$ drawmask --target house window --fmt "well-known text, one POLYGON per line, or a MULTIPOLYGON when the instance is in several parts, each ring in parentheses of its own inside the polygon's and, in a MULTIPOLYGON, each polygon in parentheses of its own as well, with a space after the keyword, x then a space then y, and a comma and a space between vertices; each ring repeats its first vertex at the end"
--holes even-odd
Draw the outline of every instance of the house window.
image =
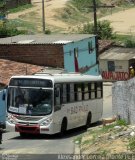
POLYGON ((92 42, 92 41, 90 42, 88 42, 88 49, 90 55, 93 51, 92 42))
POLYGON ((115 65, 114 61, 108 61, 108 71, 114 72, 115 70, 115 65))

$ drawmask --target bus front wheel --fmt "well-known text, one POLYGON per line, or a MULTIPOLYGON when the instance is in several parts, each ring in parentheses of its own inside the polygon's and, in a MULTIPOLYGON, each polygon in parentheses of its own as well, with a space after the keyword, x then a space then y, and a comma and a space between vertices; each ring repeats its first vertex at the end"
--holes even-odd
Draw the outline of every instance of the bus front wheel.
POLYGON ((86 129, 90 127, 91 123, 91 113, 89 112, 87 117, 86 124, 86 129))
POLYGON ((61 126, 60 134, 61 138, 66 132, 67 128, 67 119, 65 117, 62 121, 61 126))

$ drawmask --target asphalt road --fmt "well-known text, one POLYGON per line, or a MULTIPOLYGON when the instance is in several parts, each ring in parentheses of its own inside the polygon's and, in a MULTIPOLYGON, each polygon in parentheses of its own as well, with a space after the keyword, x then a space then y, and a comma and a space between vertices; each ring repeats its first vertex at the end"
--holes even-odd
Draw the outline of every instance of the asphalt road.
POLYGON ((83 127, 81 128, 69 131, 67 133, 63 138, 60 138, 59 135, 47 136, 49 135, 43 135, 38 137, 36 136, 28 137, 24 139, 19 136, 19 133, 12 132, 8 132, 4 134, 3 135, 3 144, 1 144, 0 149, 0 154, 2 154, 4 156, 16 155, 20 157, 16 160, 33 160, 35 157, 35 160, 41 160, 39 159, 46 160, 55 160, 62 154, 73 154, 74 152, 74 138, 79 135, 85 132, 86 131, 83 127))
MULTIPOLYGON (((5 160, 11 159, 16 160, 41 160, 39 159, 46 160, 56 160, 61 158, 62 160, 62 157, 57 157, 60 156, 62 154, 74 154, 75 145, 74 144, 74 140, 76 136, 80 135, 85 132, 87 131, 82 127, 74 130, 68 131, 66 135, 62 138, 59 137, 59 135, 49 136, 45 135, 38 137, 34 136, 30 137, 25 138, 27 139, 22 139, 19 135, 19 133, 12 132, 8 132, 4 134, 3 135, 3 142, 0 146, 0 153, 2 157, 0 157, 0 159, 5 160)), ((104 87, 104 97, 103 106, 104 104, 103 113, 103 117, 108 117, 112 116, 112 107, 111 103, 112 101, 111 96, 112 98, 111 91, 111 87, 113 87, 109 84, 105 84, 104 87)))

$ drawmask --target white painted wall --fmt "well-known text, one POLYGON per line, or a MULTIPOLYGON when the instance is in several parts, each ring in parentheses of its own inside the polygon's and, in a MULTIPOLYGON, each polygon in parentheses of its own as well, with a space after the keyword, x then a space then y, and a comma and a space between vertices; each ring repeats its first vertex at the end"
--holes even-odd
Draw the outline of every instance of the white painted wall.
POLYGON ((112 106, 113 114, 114 114, 118 116, 119 114, 120 118, 125 119, 128 123, 135 124, 135 78, 133 78, 127 81, 123 81, 115 82, 112 87, 112 106))

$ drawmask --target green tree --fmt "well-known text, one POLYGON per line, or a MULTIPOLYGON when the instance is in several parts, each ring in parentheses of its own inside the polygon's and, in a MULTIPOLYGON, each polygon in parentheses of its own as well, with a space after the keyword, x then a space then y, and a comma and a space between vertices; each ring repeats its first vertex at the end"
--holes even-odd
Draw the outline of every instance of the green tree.
POLYGON ((2 26, 5 25, 6 21, 6 1, 4 0, 0 0, 0 26, 4 27, 2 26))
MULTIPOLYGON (((109 39, 113 38, 113 30, 111 26, 110 27, 110 22, 106 20, 102 21, 98 21, 97 24, 97 34, 100 40, 101 39, 109 39)), ((83 29, 79 29, 79 32, 85 34, 94 34, 94 24, 92 23, 86 23, 88 24, 84 24, 82 28, 83 29)))

